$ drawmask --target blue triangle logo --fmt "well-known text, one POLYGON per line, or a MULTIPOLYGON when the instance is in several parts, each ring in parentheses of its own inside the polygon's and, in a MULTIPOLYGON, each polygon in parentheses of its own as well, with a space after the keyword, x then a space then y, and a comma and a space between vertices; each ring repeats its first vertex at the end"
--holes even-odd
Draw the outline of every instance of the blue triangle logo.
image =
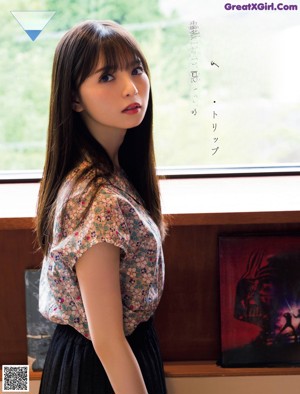
POLYGON ((36 39, 41 32, 43 30, 25 30, 25 31, 27 34, 31 39, 33 42, 36 39))
POLYGON ((11 13, 33 42, 39 35, 52 18, 56 12, 50 11, 11 11, 11 13))

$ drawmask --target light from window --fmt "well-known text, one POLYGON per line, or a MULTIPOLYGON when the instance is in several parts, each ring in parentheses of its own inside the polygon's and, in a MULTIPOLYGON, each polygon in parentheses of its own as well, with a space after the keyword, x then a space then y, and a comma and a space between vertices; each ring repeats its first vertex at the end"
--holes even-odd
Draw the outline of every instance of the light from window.
POLYGON ((155 139, 158 167, 196 169, 194 168, 300 165, 300 55, 299 51, 300 33, 300 8, 291 0, 287 3, 231 3, 212 0, 208 2, 191 0, 152 0, 148 2, 119 0, 68 0, 64 1, 52 0, 37 1, 3 0, 1 4, 0 57, 0 171, 11 171, 38 170, 42 168, 44 160, 52 59, 57 42, 67 29, 85 19, 112 19, 124 25, 135 35, 143 48, 151 68, 155 116, 155 139), (56 13, 37 38, 33 42, 10 12, 28 10, 48 10, 56 13))

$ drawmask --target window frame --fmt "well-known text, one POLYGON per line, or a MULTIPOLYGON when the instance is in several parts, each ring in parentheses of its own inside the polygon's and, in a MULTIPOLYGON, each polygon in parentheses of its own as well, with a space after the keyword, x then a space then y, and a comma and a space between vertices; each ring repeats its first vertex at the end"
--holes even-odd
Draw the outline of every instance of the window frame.
MULTIPOLYGON (((268 176, 281 176, 300 175, 300 166, 280 165, 274 166, 235 166, 213 167, 157 167, 157 174, 160 179, 180 179, 207 178, 230 177, 248 177, 255 176, 259 177, 268 176)), ((42 177, 42 170, 31 170, 25 171, 0 171, 0 184, 7 183, 37 183, 41 181, 42 177)))

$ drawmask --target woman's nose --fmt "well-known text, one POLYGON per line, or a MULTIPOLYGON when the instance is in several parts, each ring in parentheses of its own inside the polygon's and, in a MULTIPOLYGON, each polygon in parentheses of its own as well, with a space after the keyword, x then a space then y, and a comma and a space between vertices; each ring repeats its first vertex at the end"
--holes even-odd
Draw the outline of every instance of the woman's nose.
POLYGON ((133 80, 130 78, 126 78, 124 83, 124 87, 123 94, 125 96, 132 96, 137 95, 138 91, 137 87, 133 80))

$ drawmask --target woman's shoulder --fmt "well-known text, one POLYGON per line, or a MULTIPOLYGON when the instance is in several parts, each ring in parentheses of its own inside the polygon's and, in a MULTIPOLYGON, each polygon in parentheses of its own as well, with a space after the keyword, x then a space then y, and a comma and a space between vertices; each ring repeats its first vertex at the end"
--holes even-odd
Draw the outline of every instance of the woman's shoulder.
POLYGON ((62 188, 72 189, 72 195, 75 194, 81 193, 88 189, 91 190, 94 188, 96 184, 104 183, 105 179, 104 171, 95 168, 92 164, 87 161, 82 161, 74 168, 70 171, 62 185, 62 188))
POLYGON ((70 201, 74 202, 78 200, 88 203, 90 199, 94 200, 95 197, 102 199, 108 199, 112 200, 117 197, 118 193, 119 175, 111 174, 104 170, 98 167, 97 168, 87 161, 83 161, 70 172, 66 178, 61 188, 59 198, 65 202, 70 201))

